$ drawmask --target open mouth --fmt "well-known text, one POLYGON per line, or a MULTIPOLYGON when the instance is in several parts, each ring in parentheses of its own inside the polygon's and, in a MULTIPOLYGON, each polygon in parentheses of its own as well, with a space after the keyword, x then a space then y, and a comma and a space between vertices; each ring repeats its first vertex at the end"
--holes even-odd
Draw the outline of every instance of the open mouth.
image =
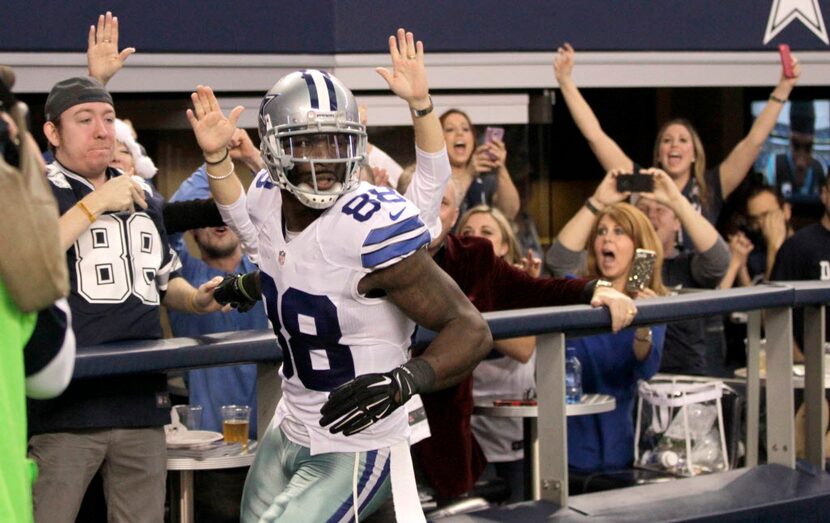
POLYGON ((609 250, 602 250, 600 258, 600 263, 604 265, 609 265, 613 264, 616 260, 616 255, 613 251, 609 250))
POLYGON ((668 162, 671 164, 676 164, 680 162, 682 158, 682 154, 675 152, 668 154, 668 162))

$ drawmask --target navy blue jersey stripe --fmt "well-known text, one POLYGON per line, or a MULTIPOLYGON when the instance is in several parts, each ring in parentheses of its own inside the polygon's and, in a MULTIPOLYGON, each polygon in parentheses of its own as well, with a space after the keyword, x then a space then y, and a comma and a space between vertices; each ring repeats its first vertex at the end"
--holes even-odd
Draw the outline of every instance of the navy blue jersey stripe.
POLYGON ((394 237, 411 231, 424 226, 418 215, 414 215, 400 222, 397 222, 381 228, 373 229, 368 235, 362 246, 367 247, 384 242, 394 237))
POLYGON ((333 83, 329 75, 323 72, 323 78, 328 92, 330 104, 330 111, 337 111, 338 109, 337 95, 335 91, 333 83))
MULTIPOLYGON (((358 483, 357 491, 359 495, 365 487, 375 467, 375 462, 378 454, 377 450, 366 451, 366 459, 362 466, 364 467, 358 483)), ((327 519, 327 523, 333 523, 341 521, 346 515, 352 511, 354 498, 349 491, 349 496, 344 500, 331 517, 327 519)), ((355 520, 352 517, 350 521, 355 520)))
POLYGON ((387 455, 381 472, 378 479, 377 479, 370 492, 360 504, 359 511, 365 510, 367 506, 373 499, 384 484, 389 476, 390 470, 391 454, 387 455))
POLYGON ((309 92, 311 108, 315 109, 319 109, 319 100, 317 95, 317 91, 314 79, 311 73, 304 72, 302 76, 306 82, 309 92))
POLYGON ((423 233, 416 237, 387 246, 371 253, 364 254, 360 257, 364 268, 372 268, 396 258, 407 254, 416 250, 430 242, 430 236, 428 231, 424 231, 423 233))

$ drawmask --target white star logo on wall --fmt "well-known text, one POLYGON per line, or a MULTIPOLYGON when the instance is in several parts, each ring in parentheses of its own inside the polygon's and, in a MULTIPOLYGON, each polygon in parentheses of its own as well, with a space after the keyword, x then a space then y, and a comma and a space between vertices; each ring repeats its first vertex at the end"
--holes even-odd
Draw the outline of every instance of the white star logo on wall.
POLYGON ((830 41, 819 5, 818 0, 774 0, 768 21, 763 42, 765 45, 787 27, 793 20, 799 20, 811 31, 826 44, 830 46, 830 41))

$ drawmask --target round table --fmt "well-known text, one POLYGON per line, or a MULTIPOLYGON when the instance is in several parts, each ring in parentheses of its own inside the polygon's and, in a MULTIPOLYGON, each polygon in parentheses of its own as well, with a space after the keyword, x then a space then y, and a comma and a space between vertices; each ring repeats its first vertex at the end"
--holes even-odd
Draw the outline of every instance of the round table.
MULTIPOLYGON (((531 499, 538 500, 541 496, 539 485, 539 454, 537 420, 539 408, 535 405, 494 405, 494 401, 504 399, 497 397, 484 397, 475 399, 474 415, 483 415, 496 417, 523 418, 523 424, 525 459, 532 465, 525 468, 525 494, 531 493, 531 499)), ((612 411, 616 408, 616 401, 612 396, 599 394, 583 394, 580 403, 566 404, 566 416, 592 415, 612 411)))
POLYGON ((194 483, 193 470, 212 470, 245 467, 251 466, 255 457, 256 441, 249 441, 249 449, 246 453, 202 459, 187 458, 183 457, 177 458, 167 458, 167 470, 177 473, 178 477, 173 480, 179 489, 178 510, 174 509, 171 495, 171 520, 183 523, 194 523, 194 514, 193 487, 194 483))

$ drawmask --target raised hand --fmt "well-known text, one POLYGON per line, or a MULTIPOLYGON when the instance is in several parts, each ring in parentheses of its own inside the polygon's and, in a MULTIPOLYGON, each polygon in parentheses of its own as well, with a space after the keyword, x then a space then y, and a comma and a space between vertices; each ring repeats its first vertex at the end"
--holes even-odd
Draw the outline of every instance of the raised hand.
POLYGON ((541 275, 541 266, 542 262, 540 258, 536 257, 531 249, 528 248, 527 255, 520 260, 519 267, 532 277, 537 278, 541 275))
POLYGON ((195 134, 197 141, 205 156, 221 156, 231 140, 236 130, 239 117, 244 110, 243 106, 236 106, 227 117, 223 113, 211 88, 207 86, 198 85, 196 91, 191 94, 193 109, 188 109, 186 114, 195 134))
POLYGON ((396 36, 389 36, 389 53, 392 64, 392 70, 381 67, 376 68, 376 72, 386 81, 392 91, 411 106, 417 106, 421 102, 427 102, 429 90, 426 72, 424 64, 424 54, 423 43, 419 41, 415 42, 413 32, 405 32, 404 28, 399 28, 396 36))
POLYGON ((125 48, 119 52, 118 47, 119 32, 118 19, 109 11, 104 15, 99 15, 97 26, 93 25, 89 27, 87 56, 89 75, 99 81, 102 85, 106 85, 111 78, 123 67, 124 63, 129 56, 137 51, 132 47, 125 48))
POLYGON ((264 163, 261 158, 260 150, 256 147, 245 129, 237 128, 233 133, 228 145, 231 159, 235 161, 242 161, 255 173, 265 168, 264 163))
POLYGON ((506 160, 506 148, 503 142, 499 141, 493 141, 477 146, 473 154, 471 165, 473 169, 476 173, 483 173, 492 171, 504 167, 506 160))
POLYGON ((799 79, 801 72, 801 68, 799 60, 795 57, 794 53, 790 55, 793 72, 793 78, 788 78, 784 75, 783 66, 782 67, 781 75, 779 83, 787 84, 791 87, 794 87, 797 83, 799 79))
POLYGON ((683 197, 676 183, 671 179, 669 175, 659 168, 651 168, 647 169, 641 169, 640 174, 652 175, 654 182, 654 188, 652 192, 648 193, 640 193, 645 197, 653 199, 664 205, 672 206, 674 202, 683 197))
POLYGON ((564 81, 570 80, 574 64, 574 57, 575 53, 573 47, 568 43, 564 43, 563 46, 558 48, 556 56, 553 63, 555 76, 557 80, 560 84, 564 81))
POLYGON ((595 191, 593 197, 597 202, 604 206, 611 205, 623 201, 629 197, 631 193, 629 192, 620 193, 617 189, 617 176, 627 173, 625 169, 612 169, 605 176, 595 191))

